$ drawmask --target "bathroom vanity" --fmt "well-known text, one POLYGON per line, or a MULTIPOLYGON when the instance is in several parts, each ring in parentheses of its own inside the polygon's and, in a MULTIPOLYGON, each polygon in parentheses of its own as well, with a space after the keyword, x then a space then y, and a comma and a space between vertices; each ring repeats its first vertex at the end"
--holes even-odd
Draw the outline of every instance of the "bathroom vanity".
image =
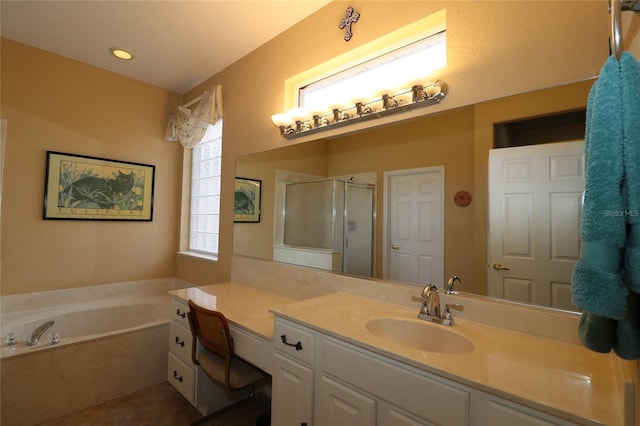
MULTIPOLYGON (((273 424, 327 426, 339 424, 376 425, 604 425, 623 424, 623 389, 618 380, 623 373, 616 366, 617 361, 610 355, 597 354, 580 347, 457 320, 449 332, 471 341, 471 347, 460 345, 455 337, 451 354, 446 345, 423 349, 431 343, 406 340, 416 336, 404 332, 403 327, 420 323, 416 311, 379 301, 344 293, 335 293, 287 305, 275 310, 275 335, 286 336, 286 342, 274 340, 273 389, 273 424), (398 326, 398 339, 380 334, 372 325, 383 320, 398 326)), ((426 332, 431 327, 448 327, 424 322, 426 332)))
POLYGON ((273 315, 269 312, 270 308, 293 302, 291 299, 237 284, 226 283, 211 286, 190 288, 171 291, 169 338, 168 344, 169 352, 167 371, 167 380, 195 407, 204 414, 224 406, 230 402, 220 386, 212 382, 200 368, 192 363, 191 355, 192 345, 192 336, 187 316, 189 299, 206 308, 223 312, 228 320, 231 333, 233 337, 236 354, 265 371, 271 374, 271 343, 273 332, 273 315))
POLYGON ((171 292, 173 299, 171 328, 168 379, 202 412, 213 409, 210 404, 221 400, 204 385, 206 379, 190 361, 190 335, 182 317, 188 299, 223 312, 229 318, 237 354, 272 374, 272 424, 281 426, 357 424, 362 425, 591 425, 633 425, 633 387, 628 367, 614 355, 594 353, 578 345, 516 332, 454 317, 454 325, 447 326, 416 319, 420 304, 413 302, 415 308, 339 291, 309 298, 290 298, 240 283, 226 283, 171 292), (191 382, 176 382, 176 377, 192 377, 191 382), (189 355, 180 355, 183 339, 189 355))

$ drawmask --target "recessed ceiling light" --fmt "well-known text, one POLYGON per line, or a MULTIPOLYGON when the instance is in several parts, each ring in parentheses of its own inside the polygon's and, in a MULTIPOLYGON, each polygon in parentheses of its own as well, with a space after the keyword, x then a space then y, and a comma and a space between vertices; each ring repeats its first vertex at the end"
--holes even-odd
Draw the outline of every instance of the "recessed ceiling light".
POLYGON ((125 49, 112 47, 110 50, 111 54, 120 59, 125 60, 132 60, 133 58, 133 54, 129 52, 129 51, 125 49))

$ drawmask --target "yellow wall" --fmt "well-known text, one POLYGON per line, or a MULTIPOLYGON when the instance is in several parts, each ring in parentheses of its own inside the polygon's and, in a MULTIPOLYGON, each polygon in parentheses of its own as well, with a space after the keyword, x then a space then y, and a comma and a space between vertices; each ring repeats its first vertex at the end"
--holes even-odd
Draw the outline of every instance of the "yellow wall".
MULTIPOLYGON (((184 100, 195 98, 205 89, 216 84, 223 85, 225 110, 221 210, 220 261, 215 264, 207 264, 197 259, 179 257, 177 261, 177 276, 199 284, 211 283, 225 275, 230 267, 233 225, 232 203, 235 158, 244 155, 304 142, 304 138, 291 141, 284 140, 270 121, 270 116, 284 109, 284 84, 287 79, 425 16, 446 8, 448 55, 448 64, 440 76, 450 84, 450 93, 441 105, 424 109, 427 115, 492 99, 591 78, 597 75, 608 54, 609 20, 606 1, 573 2, 421 1, 335 1, 185 94, 184 100), (346 43, 336 24, 350 5, 362 14, 354 28, 354 37, 346 43)), ((416 124, 407 124, 407 133, 416 132, 410 128, 416 124)))
MULTIPOLYGON (((452 109, 492 99, 596 76, 608 53, 609 21, 605 0, 577 2, 415 1, 335 1, 182 96, 10 41, 2 39, 2 118, 8 119, 2 204, 2 268, 0 277, 2 295, 168 276, 176 276, 200 284, 224 281, 229 277, 233 238, 233 181, 236 157, 301 142, 286 142, 272 125, 269 116, 283 109, 284 80, 434 12, 446 8, 449 63, 441 75, 452 89, 444 102, 427 113, 452 109), (220 257, 216 263, 175 255, 178 245, 181 164, 182 148, 161 140, 168 113, 176 104, 192 99, 214 84, 222 84, 225 104, 220 257), (153 164, 157 167, 154 220, 148 223, 126 223, 41 220, 45 159, 47 149, 153 164), (349 4, 361 13, 351 42, 345 42, 337 24, 349 4)), ((623 22, 632 42, 624 41, 638 53, 637 18, 625 16, 623 22)))
POLYGON ((2 199, 1 294, 5 295, 174 276, 177 238, 179 186, 181 177, 180 146, 162 141, 169 111, 180 101, 179 95, 2 38, 1 62, 2 118, 8 119, 2 199), (152 222, 109 222, 57 220, 42 220, 46 150, 58 151, 156 165, 154 213, 152 222))

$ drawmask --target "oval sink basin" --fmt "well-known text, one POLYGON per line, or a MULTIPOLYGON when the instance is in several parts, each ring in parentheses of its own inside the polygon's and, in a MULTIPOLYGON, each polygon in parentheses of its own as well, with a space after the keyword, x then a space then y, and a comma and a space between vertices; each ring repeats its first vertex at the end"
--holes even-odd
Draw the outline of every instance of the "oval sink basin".
POLYGON ((379 318, 369 321, 366 325, 367 330, 373 334, 388 341, 408 347, 425 351, 450 354, 463 354, 471 352, 474 348, 474 344, 467 338, 455 332, 443 325, 435 324, 420 320, 414 320, 395 318, 379 318))

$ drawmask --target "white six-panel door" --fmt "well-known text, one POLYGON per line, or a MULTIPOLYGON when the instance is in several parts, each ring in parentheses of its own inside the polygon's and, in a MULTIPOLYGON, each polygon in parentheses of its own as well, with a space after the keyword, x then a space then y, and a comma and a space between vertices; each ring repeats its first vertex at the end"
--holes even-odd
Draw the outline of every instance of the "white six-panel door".
POLYGON ((489 227, 488 292, 490 296, 564 309, 572 309, 570 287, 572 270, 579 257, 580 245, 579 231, 584 187, 584 141, 567 142, 498 149, 491 150, 489 156, 489 196, 490 200, 489 227))
POLYGON ((384 275, 387 279, 422 285, 432 283, 442 289, 444 274, 444 166, 385 172, 385 221, 386 225, 384 242, 385 246, 384 259, 385 268, 384 275))

